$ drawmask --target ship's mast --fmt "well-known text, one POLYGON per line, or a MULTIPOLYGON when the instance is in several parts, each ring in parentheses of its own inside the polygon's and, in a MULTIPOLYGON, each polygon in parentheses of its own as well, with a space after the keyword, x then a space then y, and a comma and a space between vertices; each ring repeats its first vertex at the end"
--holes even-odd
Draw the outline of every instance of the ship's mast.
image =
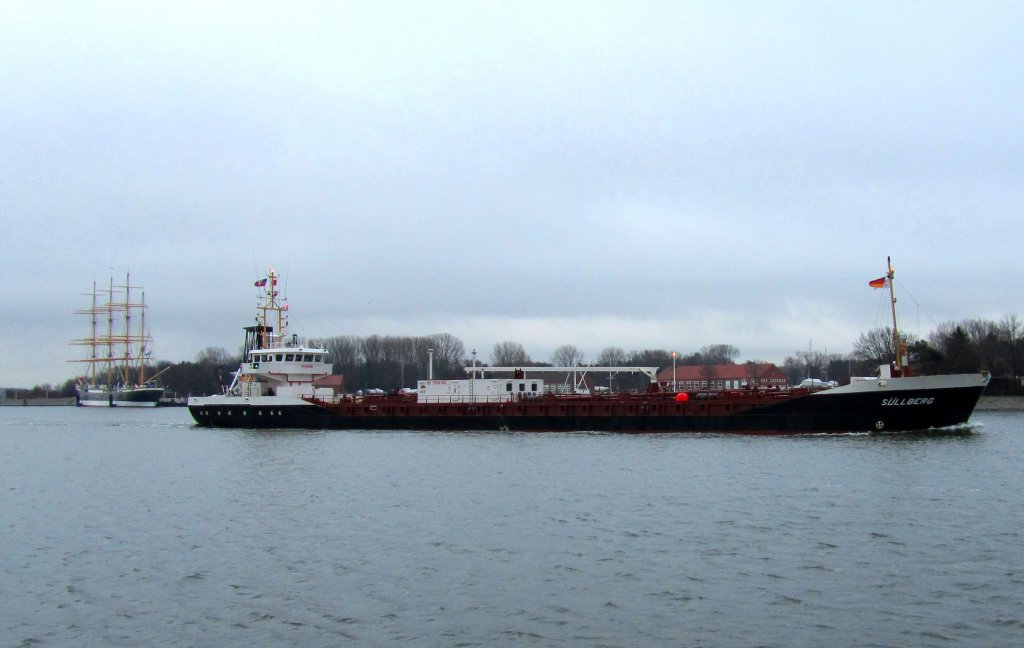
POLYGON ((109 289, 107 301, 105 308, 107 315, 107 322, 106 343, 107 348, 106 369, 105 371, 106 375, 105 384, 109 386, 113 381, 113 376, 114 340, 113 336, 114 322, 114 309, 113 307, 114 291, 113 279, 111 275, 109 282, 109 289))
POLYGON ((88 382, 96 383, 97 375, 96 369, 97 351, 97 332, 98 328, 97 311, 97 295, 96 282, 93 280, 91 315, 91 342, 90 361, 88 371, 88 382))
POLYGON ((90 311, 91 315, 90 359, 86 375, 87 377, 86 382, 95 384, 97 375, 96 369, 97 355, 97 332, 98 328, 97 313, 97 294, 96 283, 94 279, 92 290, 92 303, 90 311))
POLYGON ((905 346, 899 332, 896 307, 897 299, 895 296, 893 280, 894 280, 894 269, 891 262, 891 257, 887 257, 887 272, 886 276, 890 291, 891 306, 893 326, 893 337, 895 361, 895 366, 898 373, 902 375, 906 367, 907 353, 905 346))
POLYGON ((140 301, 140 312, 139 335, 140 344, 139 347, 139 358, 138 383, 141 387, 146 384, 146 379, 145 375, 146 371, 147 355, 148 339, 145 330, 145 293, 141 290, 140 301))
POLYGON ((75 314, 90 315, 90 335, 86 338, 71 340, 73 345, 87 346, 89 350, 87 358, 71 360, 75 362, 83 362, 88 365, 84 371, 81 380, 82 384, 97 385, 103 380, 103 372, 109 377, 109 365, 112 354, 111 349, 107 349, 106 355, 103 354, 103 347, 110 345, 109 336, 102 336, 98 333, 101 329, 100 315, 106 313, 108 318, 108 327, 111 319, 109 300, 104 304, 99 304, 99 296, 108 292, 98 289, 94 279, 91 293, 84 293, 91 298, 90 308, 76 310, 75 314), (102 369, 101 365, 107 365, 107 370, 102 369))
POLYGON ((266 338, 262 345, 265 348, 278 348, 283 346, 287 317, 287 304, 282 305, 278 300, 280 293, 277 288, 278 276, 275 269, 271 267, 267 271, 264 302, 257 307, 259 312, 258 323, 260 330, 258 334, 266 338), (272 314, 276 314, 276 330, 268 325, 271 320, 272 314))
POLYGON ((121 383, 126 386, 131 386, 131 371, 133 366, 131 318, 132 306, 130 296, 131 294, 130 273, 126 273, 124 300, 124 340, 123 361, 121 367, 121 383))
POLYGON ((111 312, 123 313, 123 334, 114 337, 111 343, 118 347, 119 355, 110 359, 117 362, 117 369, 122 384, 128 386, 145 384, 145 351, 148 340, 146 335, 144 314, 145 310, 144 293, 141 286, 133 286, 130 282, 130 273, 126 273, 125 285, 117 286, 117 295, 121 295, 120 290, 123 289, 123 300, 116 300, 112 297, 109 302, 111 312), (140 290, 141 301, 136 304, 132 301, 132 289, 140 290), (137 330, 133 330, 133 314, 136 310, 139 314, 139 324, 137 330))
POLYGON ((131 286, 130 275, 126 275, 125 285, 115 285, 111 276, 107 289, 98 289, 95 280, 90 294, 91 304, 89 308, 74 311, 78 314, 90 315, 90 337, 72 340, 71 344, 89 347, 88 357, 71 361, 88 363, 81 382, 96 386, 102 383, 112 387, 116 381, 125 386, 145 384, 147 352, 150 340, 145 331, 145 298, 140 286, 131 286), (132 303, 132 289, 140 290, 140 302, 132 303), (139 312, 137 329, 133 330, 133 311, 139 312), (105 332, 101 318, 104 314, 106 318, 105 332))

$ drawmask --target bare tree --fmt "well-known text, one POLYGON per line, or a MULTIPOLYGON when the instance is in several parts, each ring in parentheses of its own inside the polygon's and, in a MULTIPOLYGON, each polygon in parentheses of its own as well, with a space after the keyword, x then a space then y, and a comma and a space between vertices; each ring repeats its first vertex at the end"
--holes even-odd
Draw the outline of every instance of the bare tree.
POLYGON ((383 341, 383 337, 375 334, 361 339, 361 353, 367 365, 378 365, 384 360, 383 341))
POLYGON ((967 332, 970 344, 974 349, 976 357, 976 366, 985 368, 998 374, 1006 374, 1008 370, 1003 361, 1006 357, 1001 343, 998 324, 990 320, 976 319, 970 319, 961 322, 961 326, 967 332))
POLYGON ((433 344, 435 364, 435 377, 444 378, 461 377, 463 373, 462 369, 465 365, 465 358, 466 354, 464 344, 459 338, 447 333, 440 333, 429 336, 433 344))
POLYGON ((218 347, 207 347, 198 353, 195 362, 198 364, 215 366, 229 364, 233 363, 233 358, 225 349, 218 347))
POLYGON ((627 360, 629 365, 636 366, 651 366, 664 367, 672 364, 672 359, 671 352, 666 350, 654 349, 646 349, 644 350, 634 350, 629 353, 627 360))
POLYGON ((861 334, 854 344, 853 354, 855 358, 873 363, 877 365, 886 364, 892 361, 895 356, 895 350, 892 329, 888 327, 880 327, 861 334))
POLYGON ((971 335, 965 327, 963 322, 947 322, 939 325, 931 337, 934 347, 943 355, 943 365, 945 370, 956 373, 974 371, 979 365, 978 348, 972 344, 971 335))
POLYGON ((417 337, 415 341, 414 356, 417 369, 417 373, 420 378, 427 378, 430 374, 430 362, 431 350, 434 349, 434 340, 428 336, 426 337, 417 337))
POLYGON ((1000 336, 1002 343, 1006 345, 1008 352, 1010 372, 1014 385, 1018 384, 1018 378, 1020 374, 1020 369, 1019 365, 1021 348, 1024 344, 1024 322, 1021 321, 1016 314, 1004 316, 999 325, 1000 336))
POLYGON ((710 365, 725 364, 733 364, 740 351, 737 347, 727 344, 716 344, 703 347, 699 352, 702 358, 702 364, 710 365))
POLYGON ((620 366, 626 364, 627 356, 623 349, 619 347, 612 346, 606 348, 601 351, 596 361, 597 365, 602 366, 620 366))
POLYGON ((324 339, 324 346, 327 350, 329 359, 335 366, 336 371, 342 367, 354 367, 362 361, 361 350, 362 343, 359 337, 355 336, 336 336, 324 339))
POLYGON ((510 341, 503 341, 495 344, 492 351, 491 358, 491 362, 493 366, 519 367, 527 365, 531 362, 529 357, 522 345, 518 342, 510 341))
POLYGON ((830 368, 847 361, 839 354, 829 354, 823 351, 797 351, 794 355, 786 358, 784 366, 788 378, 794 383, 807 378, 826 380, 836 379, 837 374, 830 374, 830 368))
POLYGON ((581 365, 583 358, 583 353, 576 347, 572 345, 563 345, 555 349, 552 356, 552 365, 558 367, 569 367, 581 365))

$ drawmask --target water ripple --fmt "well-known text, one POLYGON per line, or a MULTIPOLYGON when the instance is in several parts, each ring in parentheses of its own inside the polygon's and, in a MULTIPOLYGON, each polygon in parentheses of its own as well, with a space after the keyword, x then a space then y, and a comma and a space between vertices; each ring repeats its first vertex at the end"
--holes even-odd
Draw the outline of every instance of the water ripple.
POLYGON ((767 439, 719 435, 669 436, 276 432, 202 430, 181 419, 182 410, 125 414, 9 408, 30 411, 0 412, 0 488, 8 546, 0 563, 0 611, 3 645, 305 645, 722 646, 884 646, 1015 645, 1024 626, 1023 498, 1018 471, 1024 454, 1024 416, 984 416, 967 433, 948 435, 852 435, 767 439))

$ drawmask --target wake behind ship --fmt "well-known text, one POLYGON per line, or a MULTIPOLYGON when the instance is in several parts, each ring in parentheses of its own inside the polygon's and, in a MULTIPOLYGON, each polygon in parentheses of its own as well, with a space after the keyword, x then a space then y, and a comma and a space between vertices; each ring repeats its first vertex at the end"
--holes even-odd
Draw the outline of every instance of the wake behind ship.
MULTIPOLYGON (((285 335, 287 305, 280 300, 276 272, 270 268, 267 277, 255 283, 263 292, 255 326, 247 327, 244 359, 224 395, 189 398, 189 411, 199 425, 217 427, 456 431, 589 431, 635 433, 710 432, 757 434, 794 434, 924 430, 966 424, 990 378, 988 372, 915 377, 908 366, 905 340, 896 332, 895 299, 892 295, 896 360, 880 367, 878 377, 854 379, 849 384, 829 389, 806 387, 763 389, 747 384, 734 389, 667 391, 656 382, 657 367, 477 367, 466 367, 467 379, 419 381, 413 393, 355 394, 339 393, 330 379, 332 368, 325 348, 300 344, 297 338, 285 335), (642 373, 651 379, 646 393, 552 393, 545 388, 544 375, 552 372, 560 374, 619 372, 642 373)), ((870 284, 885 280, 892 291, 892 263, 886 276, 870 284)))

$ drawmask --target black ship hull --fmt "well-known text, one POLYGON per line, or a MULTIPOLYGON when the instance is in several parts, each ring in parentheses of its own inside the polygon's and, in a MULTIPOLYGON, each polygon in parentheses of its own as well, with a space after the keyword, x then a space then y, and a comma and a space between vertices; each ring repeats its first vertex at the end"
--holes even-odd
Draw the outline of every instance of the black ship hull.
POLYGON ((163 395, 163 389, 158 387, 142 387, 138 388, 111 389, 95 388, 80 391, 78 395, 78 406, 93 407, 156 407, 163 395))
POLYGON ((698 394, 682 403, 667 395, 547 398, 529 402, 428 404, 394 397, 380 397, 331 403, 312 399, 250 399, 219 397, 191 400, 188 408, 199 425, 215 427, 454 431, 478 431, 664 433, 697 432, 760 434, 795 434, 922 430, 966 424, 988 380, 987 376, 960 376, 895 379, 890 383, 906 382, 905 387, 880 383, 818 392, 698 394))

